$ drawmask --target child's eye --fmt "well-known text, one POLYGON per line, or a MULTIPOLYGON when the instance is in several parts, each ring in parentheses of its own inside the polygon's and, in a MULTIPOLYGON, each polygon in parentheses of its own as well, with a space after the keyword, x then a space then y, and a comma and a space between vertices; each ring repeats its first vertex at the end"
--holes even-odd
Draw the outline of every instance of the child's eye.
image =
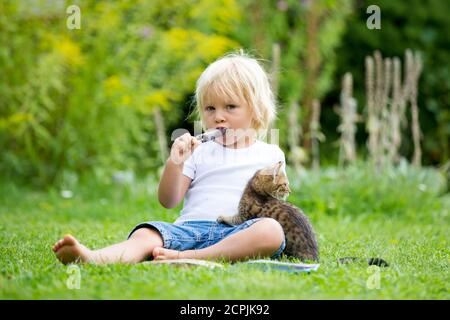
POLYGON ((227 105, 227 108, 231 110, 236 108, 236 106, 234 105, 227 105))
POLYGON ((204 109, 207 111, 213 111, 214 109, 214 107, 210 106, 208 106, 204 109))

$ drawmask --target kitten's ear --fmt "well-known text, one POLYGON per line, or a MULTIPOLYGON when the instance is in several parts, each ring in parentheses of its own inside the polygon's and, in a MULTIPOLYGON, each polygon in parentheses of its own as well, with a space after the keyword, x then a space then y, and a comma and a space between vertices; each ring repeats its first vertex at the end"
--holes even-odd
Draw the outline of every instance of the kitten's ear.
POLYGON ((282 170, 283 165, 283 161, 279 161, 276 166, 276 173, 279 174, 280 174, 280 173, 282 170))
POLYGON ((283 162, 281 161, 280 161, 274 166, 273 173, 273 183, 275 183, 276 178, 280 173, 280 171, 282 167, 283 162))

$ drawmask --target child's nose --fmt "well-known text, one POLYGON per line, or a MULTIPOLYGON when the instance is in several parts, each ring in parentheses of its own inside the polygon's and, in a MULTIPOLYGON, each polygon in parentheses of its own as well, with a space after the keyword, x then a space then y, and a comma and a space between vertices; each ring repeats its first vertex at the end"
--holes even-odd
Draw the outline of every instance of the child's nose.
POLYGON ((223 116, 221 112, 216 112, 215 119, 215 120, 217 123, 221 123, 221 122, 225 121, 225 117, 223 116))

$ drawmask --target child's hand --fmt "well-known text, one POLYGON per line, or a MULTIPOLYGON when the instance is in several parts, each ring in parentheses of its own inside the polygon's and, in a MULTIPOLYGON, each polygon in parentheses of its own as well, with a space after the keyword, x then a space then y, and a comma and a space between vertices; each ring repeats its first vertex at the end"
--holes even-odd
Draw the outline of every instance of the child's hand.
POLYGON ((192 154, 196 147, 201 144, 201 141, 192 136, 188 133, 185 134, 175 139, 175 140, 171 148, 170 154, 170 158, 174 163, 178 165, 183 164, 186 159, 192 154))

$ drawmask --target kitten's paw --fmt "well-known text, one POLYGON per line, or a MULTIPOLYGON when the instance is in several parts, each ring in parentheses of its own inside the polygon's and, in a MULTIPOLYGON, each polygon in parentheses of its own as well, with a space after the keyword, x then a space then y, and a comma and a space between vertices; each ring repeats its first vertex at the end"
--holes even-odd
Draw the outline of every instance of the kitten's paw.
POLYGON ((227 217, 225 216, 220 216, 217 218, 217 222, 220 223, 225 223, 223 224, 231 225, 228 221, 227 217))
POLYGON ((224 217, 223 216, 219 216, 216 221, 219 223, 223 223, 224 221, 224 217))

